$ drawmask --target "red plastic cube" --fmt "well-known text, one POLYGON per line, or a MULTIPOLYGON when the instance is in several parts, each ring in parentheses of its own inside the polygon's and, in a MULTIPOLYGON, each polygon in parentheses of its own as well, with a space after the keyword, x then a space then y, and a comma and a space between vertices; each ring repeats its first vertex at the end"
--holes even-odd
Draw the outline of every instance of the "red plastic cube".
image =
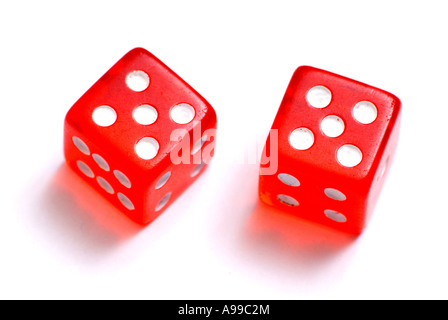
POLYGON ((149 52, 139 47, 131 51, 120 60, 74 104, 66 116, 64 138, 65 155, 67 164, 102 195, 136 222, 143 224, 151 222, 169 206, 200 174, 213 155, 214 137, 217 121, 215 112, 208 102, 169 68, 149 52))
POLYGON ((368 85, 325 71, 305 66, 297 69, 292 78, 277 114, 267 141, 261 164, 267 165, 275 153, 271 139, 278 134, 278 171, 273 175, 260 175, 260 196, 263 202, 285 210, 294 215, 353 234, 361 233, 375 205, 396 148, 398 138, 401 104, 399 99, 392 94, 368 85))

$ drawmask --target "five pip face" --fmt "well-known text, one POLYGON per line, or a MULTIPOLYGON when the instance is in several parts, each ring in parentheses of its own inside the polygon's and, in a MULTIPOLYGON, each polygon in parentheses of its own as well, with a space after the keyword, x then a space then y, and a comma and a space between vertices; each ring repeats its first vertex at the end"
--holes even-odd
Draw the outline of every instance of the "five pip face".
MULTIPOLYGON (((64 148, 67 164, 103 196, 133 220, 141 224, 148 224, 164 211, 203 171, 213 156, 216 138, 217 116, 211 105, 190 86, 152 54, 141 48, 136 48, 125 55, 75 103, 66 116, 64 134, 64 148)), ((321 70, 309 67, 300 67, 293 76, 274 122, 263 153, 262 166, 269 165, 271 148, 277 148, 276 171, 260 175, 260 197, 263 202, 280 208, 294 215, 353 234, 359 234, 364 227, 377 199, 397 144, 400 115, 400 102, 398 98, 382 90, 321 70)))

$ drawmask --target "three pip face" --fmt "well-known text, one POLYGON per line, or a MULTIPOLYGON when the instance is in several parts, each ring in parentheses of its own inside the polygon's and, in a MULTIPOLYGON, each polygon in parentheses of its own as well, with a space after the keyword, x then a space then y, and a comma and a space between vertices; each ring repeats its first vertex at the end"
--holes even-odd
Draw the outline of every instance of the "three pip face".
MULTIPOLYGON (((216 138, 217 119, 215 111, 205 99, 163 63, 145 49, 136 48, 125 55, 76 102, 66 116, 64 132, 64 148, 67 164, 103 196, 130 218, 140 224, 150 223, 159 215, 197 179, 213 157, 216 138)), ((400 100, 390 93, 338 75, 311 67, 300 67, 294 73, 271 129, 263 154, 262 166, 268 165, 271 148, 278 148, 277 172, 265 175, 261 169, 259 186, 261 201, 297 216, 353 234, 361 233, 374 207, 397 144, 400 115, 400 100)))

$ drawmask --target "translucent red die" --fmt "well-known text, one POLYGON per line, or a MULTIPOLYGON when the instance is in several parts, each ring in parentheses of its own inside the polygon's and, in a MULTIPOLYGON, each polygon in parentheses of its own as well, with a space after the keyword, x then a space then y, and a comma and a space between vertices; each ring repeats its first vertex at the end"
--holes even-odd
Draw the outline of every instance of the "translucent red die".
POLYGON ((213 155, 215 137, 214 136, 217 123, 216 114, 211 105, 190 86, 152 54, 141 48, 136 48, 125 55, 75 103, 66 116, 64 132, 64 149, 67 164, 102 195, 136 222, 143 224, 151 222, 169 206, 201 173, 213 155))
POLYGON ((326 71, 304 66, 297 69, 290 82, 272 127, 261 162, 263 166, 272 165, 275 144, 270 140, 278 135, 278 169, 276 174, 260 175, 259 192, 263 202, 285 210, 294 215, 353 234, 361 233, 375 205, 394 154, 398 139, 401 103, 397 97, 380 89, 326 71))

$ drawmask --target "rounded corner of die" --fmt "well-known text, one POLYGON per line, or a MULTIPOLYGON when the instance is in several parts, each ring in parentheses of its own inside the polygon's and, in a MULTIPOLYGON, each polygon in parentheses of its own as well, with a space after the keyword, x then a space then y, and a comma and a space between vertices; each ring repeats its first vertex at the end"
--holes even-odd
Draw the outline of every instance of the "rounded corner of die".
POLYGON ((296 74, 298 75, 311 72, 322 71, 322 70, 312 66, 308 65, 301 65, 296 69, 294 74, 296 75, 296 74))
POLYGON ((154 57, 154 55, 146 49, 142 47, 136 47, 132 49, 125 54, 122 59, 125 59, 136 58, 140 56, 154 57))
POLYGON ((302 65, 298 67, 297 66, 296 72, 302 72, 312 70, 316 69, 315 68, 311 66, 307 65, 302 65))
POLYGON ((298 67, 297 67, 294 72, 294 76, 298 76, 311 70, 315 68, 312 67, 307 65, 302 65, 298 67))
POLYGON ((207 106, 206 114, 210 119, 210 121, 213 125, 215 128, 217 125, 217 123, 218 119, 216 111, 213 107, 214 106, 210 105, 207 101, 206 107, 207 106))
POLYGON ((204 125, 204 129, 216 129, 217 127, 218 118, 217 113, 213 107, 209 102, 204 99, 203 99, 201 103, 197 104, 195 109, 196 113, 193 123, 200 123, 202 127, 204 125))
POLYGON ((67 112, 64 117, 63 126, 64 124, 64 133, 67 129, 67 128, 72 126, 73 120, 73 107, 71 107, 67 112))
POLYGON ((69 123, 70 121, 69 115, 70 111, 69 111, 65 114, 63 122, 64 127, 64 131, 65 129, 69 123))
POLYGON ((381 93, 382 91, 386 98, 387 97, 385 101, 390 107, 389 107, 391 110, 392 116, 401 114, 402 104, 401 99, 396 95, 388 91, 382 90, 380 89, 381 93))
POLYGON ((394 123, 399 123, 400 121, 401 116, 402 112, 402 103, 400 99, 395 95, 388 92, 388 93, 390 100, 390 114, 388 118, 389 122, 394 123))
POLYGON ((139 47, 136 47, 130 50, 127 54, 148 54, 149 52, 149 51, 142 47, 138 46, 139 47))
POLYGON ((402 107, 402 103, 400 99, 401 98, 399 98, 395 95, 392 94, 393 103, 395 112, 397 114, 401 114, 402 107))

